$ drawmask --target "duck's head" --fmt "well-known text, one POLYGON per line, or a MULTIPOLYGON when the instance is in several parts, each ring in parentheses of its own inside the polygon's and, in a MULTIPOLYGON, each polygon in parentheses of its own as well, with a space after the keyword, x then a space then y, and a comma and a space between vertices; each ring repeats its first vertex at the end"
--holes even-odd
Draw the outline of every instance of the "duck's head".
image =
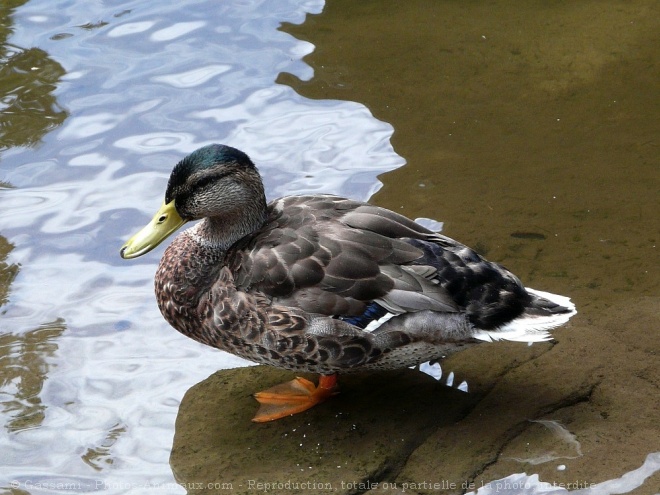
POLYGON ((136 258, 152 250, 189 220, 208 219, 204 234, 209 242, 215 243, 224 250, 239 239, 260 227, 265 219, 266 203, 262 180, 255 166, 247 155, 240 150, 224 145, 214 144, 198 149, 180 161, 174 168, 169 179, 163 204, 148 224, 136 234, 121 248, 120 255, 126 259, 136 258))

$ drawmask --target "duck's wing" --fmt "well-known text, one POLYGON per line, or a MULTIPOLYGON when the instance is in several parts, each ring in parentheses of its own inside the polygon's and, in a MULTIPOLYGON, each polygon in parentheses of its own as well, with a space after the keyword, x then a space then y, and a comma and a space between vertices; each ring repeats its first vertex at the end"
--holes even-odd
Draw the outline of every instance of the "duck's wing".
MULTIPOLYGON (((251 360, 288 368, 327 373, 359 366, 378 358, 382 351, 379 340, 353 326, 334 318, 308 313, 298 308, 274 304, 264 294, 243 292, 237 288, 233 276, 227 266, 219 270, 218 278, 208 292, 208 296, 201 299, 197 309, 198 314, 207 316, 202 320, 200 341, 215 346, 251 360)), ((397 336, 399 340, 388 339, 387 344, 398 344, 402 337, 397 336)), ((405 344, 412 339, 403 336, 405 344)))
POLYGON ((438 236, 406 218, 384 209, 358 202, 332 196, 299 196, 280 199, 271 205, 268 220, 261 231, 235 246, 228 254, 228 259, 237 287, 260 292, 272 298, 275 303, 299 308, 306 312, 327 315, 360 315, 370 301, 378 301, 389 310, 397 313, 427 309, 438 311, 457 312, 457 305, 446 291, 434 278, 437 269, 430 265, 416 264, 423 256, 423 251, 406 241, 411 238, 423 239, 438 236))

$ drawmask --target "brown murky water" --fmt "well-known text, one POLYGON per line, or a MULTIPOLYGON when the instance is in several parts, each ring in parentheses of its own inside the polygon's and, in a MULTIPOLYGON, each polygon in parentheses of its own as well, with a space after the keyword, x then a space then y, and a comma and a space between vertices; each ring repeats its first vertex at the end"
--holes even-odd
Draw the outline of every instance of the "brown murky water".
MULTIPOLYGON (((659 295, 660 169, 658 142, 660 109, 658 60, 660 13, 655 2, 536 2, 523 4, 507 2, 356 2, 330 1, 322 14, 285 30, 318 46, 305 60, 315 69, 315 76, 309 83, 284 75, 278 79, 311 98, 343 98, 363 102, 380 118, 394 125, 393 146, 408 161, 406 166, 381 177, 385 185, 371 200, 413 217, 423 216, 445 220, 444 233, 480 248, 481 252, 513 269, 530 286, 571 295, 580 310, 567 329, 559 330, 553 368, 530 366, 519 379, 533 383, 569 381, 577 389, 589 382, 595 387, 582 401, 551 416, 582 427, 578 436, 589 454, 571 462, 569 470, 557 473, 554 462, 534 467, 544 480, 564 482, 577 476, 598 482, 642 463, 647 453, 658 450, 660 315, 659 295)), ((431 472, 461 472, 458 466, 428 444, 415 453, 400 478, 415 479, 431 472)), ((501 450, 496 462, 485 467, 480 478, 503 476, 516 469, 511 443, 515 435, 490 447, 501 450)), ((469 373, 475 359, 488 369, 493 350, 478 349, 452 357, 452 367, 469 373)), ((481 443, 465 428, 440 438, 481 443)), ((500 357, 510 362, 516 349, 505 349, 500 357)), ((642 489, 638 493, 656 493, 658 483, 642 489)))
MULTIPOLYGON (((310 16, 302 26, 285 26, 285 30, 318 46, 305 60, 315 69, 315 76, 309 83, 284 75, 278 79, 311 98, 343 98, 363 102, 380 118, 394 125, 393 146, 408 161, 406 166, 380 177, 385 185, 371 200, 409 215, 443 219, 446 234, 478 247, 483 253, 513 269, 530 286, 571 295, 580 310, 567 329, 558 331, 553 368, 530 366, 519 379, 533 383, 569 381, 577 389, 589 382, 594 387, 585 400, 551 415, 579 428, 584 457, 571 461, 569 470, 557 473, 554 462, 533 468, 545 480, 563 482, 576 478, 601 481, 642 463, 647 453, 658 450, 660 307, 658 240, 660 232, 660 167, 658 137, 660 131, 659 10, 655 2, 531 2, 364 2, 330 1, 320 16, 310 16)), ((448 461, 431 441, 412 455, 400 479, 422 479, 431 472, 460 472, 459 461, 448 461)), ((514 434, 490 447, 500 450, 497 462, 489 464, 479 476, 490 479, 515 471, 514 434)), ((493 350, 478 349, 454 356, 451 367, 468 372, 476 359, 487 369, 493 350)), ((466 427, 438 437, 479 443, 466 427)), ((638 493, 655 493, 660 485, 657 478, 638 493)), ((516 349, 505 349, 501 358, 510 362, 516 349)))
MULTIPOLYGON (((306 479, 295 464, 317 466, 312 479, 330 479, 340 493, 348 472, 359 479, 404 484, 423 480, 484 483, 526 470, 549 482, 602 482, 637 469, 651 452, 658 452, 660 292, 658 288, 660 76, 657 65, 660 27, 658 2, 482 2, 329 0, 322 10, 320 2, 229 2, 221 7, 201 1, 155 9, 133 1, 111 6, 37 0, 1 7, 0 130, 0 400, 4 430, 0 438, 0 484, 13 493, 56 493, 47 486, 59 481, 113 493, 166 491, 179 494, 168 461, 180 399, 191 386, 178 417, 172 466, 180 483, 209 466, 207 481, 235 490, 248 471, 269 481, 281 474, 306 479), (428 397, 432 386, 406 374, 399 377, 398 397, 410 388, 409 402, 436 408, 453 401, 435 424, 418 410, 415 424, 396 432, 407 440, 392 447, 388 435, 407 417, 395 414, 379 429, 378 417, 388 413, 388 401, 369 395, 380 382, 370 376, 347 383, 346 398, 324 410, 333 413, 331 429, 321 408, 303 421, 295 435, 290 422, 240 434, 251 412, 249 393, 273 378, 272 372, 241 371, 202 381, 217 369, 242 364, 181 338, 160 319, 150 290, 157 255, 131 266, 117 260, 117 246, 158 206, 170 166, 190 150, 217 139, 244 149, 263 167, 270 197, 306 191, 333 192, 371 200, 409 216, 443 220, 445 232, 509 267, 532 287, 571 296, 580 311, 552 345, 523 348, 514 344, 480 347, 454 356, 445 366, 470 383, 470 399, 450 390, 428 397), (552 422, 560 422, 571 435, 558 442, 552 422), (357 442, 364 458, 341 455, 357 442), (298 446, 323 444, 332 454, 298 446)), ((660 485, 657 471, 633 494, 654 495, 660 485)), ((443 493, 421 487, 405 493, 443 493)))
POLYGON ((445 233, 479 246, 490 256, 519 269, 527 282, 550 278, 551 290, 563 291, 567 276, 572 289, 603 289, 596 297, 584 296, 591 303, 611 302, 610 294, 634 290, 637 295, 657 295, 658 177, 658 124, 657 13, 652 2, 559 3, 543 4, 420 2, 365 2, 357 6, 341 0, 329 3, 323 14, 286 30, 318 46, 305 60, 315 68, 315 77, 306 83, 281 75, 280 80, 291 84, 301 93, 312 98, 343 98, 363 102, 380 118, 394 125, 393 143, 408 165, 381 177, 385 186, 372 200, 410 215, 444 219, 445 233), (541 234, 543 239, 515 236, 516 231, 541 234), (543 267, 530 264, 542 258, 543 267))

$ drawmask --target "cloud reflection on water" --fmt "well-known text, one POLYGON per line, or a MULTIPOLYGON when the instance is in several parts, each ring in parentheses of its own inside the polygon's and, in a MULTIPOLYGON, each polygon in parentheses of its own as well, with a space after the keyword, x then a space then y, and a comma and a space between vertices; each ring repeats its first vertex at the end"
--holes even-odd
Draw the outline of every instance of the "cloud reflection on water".
MULTIPOLYGON (((132 484, 173 482, 168 460, 178 403, 185 390, 219 368, 245 365, 243 360, 202 346, 174 332, 159 315, 153 296, 153 274, 162 249, 130 264, 119 259, 118 250, 125 237, 139 228, 160 204, 171 166, 193 149, 212 142, 223 142, 246 150, 262 169, 269 197, 313 191, 334 192, 365 200, 380 187, 376 176, 404 164, 390 146, 391 125, 376 120, 363 105, 350 102, 308 100, 273 82, 282 70, 307 80, 313 73, 300 59, 314 48, 276 29, 283 22, 302 22, 306 12, 319 13, 322 1, 212 2, 201 0, 148 7, 143 2, 129 1, 113 5, 64 0, 35 0, 16 10, 13 43, 39 46, 65 69, 55 92, 59 103, 69 114, 62 127, 45 135, 39 148, 10 148, 2 154, 0 180, 16 187, 1 191, 0 231, 15 246, 6 262, 22 269, 13 281, 0 325, 2 332, 19 339, 48 322, 61 321, 61 332, 53 336, 39 397, 41 417, 28 428, 11 430, 11 417, 3 416, 5 428, 0 433, 4 461, 0 469, 0 484, 69 482, 102 488, 108 493, 122 493, 132 484)), ((23 350, 12 347, 12 360, 24 358, 23 350)), ((10 401, 16 391, 4 389, 10 401)))

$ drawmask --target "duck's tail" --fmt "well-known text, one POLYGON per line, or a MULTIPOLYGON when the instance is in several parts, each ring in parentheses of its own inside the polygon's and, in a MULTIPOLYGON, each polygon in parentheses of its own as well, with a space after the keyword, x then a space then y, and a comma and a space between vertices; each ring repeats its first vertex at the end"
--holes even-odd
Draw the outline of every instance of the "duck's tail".
POLYGON ((472 336, 478 340, 489 341, 504 340, 522 342, 538 342, 551 340, 552 336, 549 331, 565 324, 571 317, 577 313, 575 306, 568 297, 527 288, 526 290, 532 297, 524 312, 518 317, 497 329, 478 331, 472 336))

